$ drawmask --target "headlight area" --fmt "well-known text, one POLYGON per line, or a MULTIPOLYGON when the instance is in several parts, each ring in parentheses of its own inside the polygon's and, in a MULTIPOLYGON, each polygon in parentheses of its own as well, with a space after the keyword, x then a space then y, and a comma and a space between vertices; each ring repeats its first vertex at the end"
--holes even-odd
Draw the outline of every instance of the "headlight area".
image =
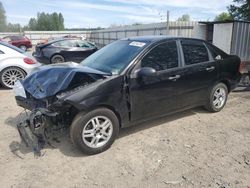
POLYGON ((28 97, 28 99, 22 98, 24 97, 16 96, 17 103, 22 103, 21 106, 23 107, 27 107, 31 112, 27 115, 26 119, 17 125, 18 130, 20 134, 21 139, 25 142, 27 146, 31 148, 36 155, 41 156, 41 150, 46 144, 51 145, 50 142, 51 139, 55 138, 56 132, 61 129, 66 128, 70 125, 74 117, 77 112, 77 110, 70 105, 66 103, 61 100, 55 99, 54 100, 50 99, 43 101, 32 99, 28 97))
MULTIPOLYGON (((62 92, 55 96, 51 97, 41 100, 36 99, 24 90, 25 96, 20 93, 16 95, 16 100, 18 105, 22 107, 31 111, 28 115, 26 119, 17 125, 18 130, 21 138, 26 144, 29 147, 33 150, 36 155, 41 155, 41 149, 47 144, 51 145, 50 143, 50 139, 54 138, 55 133, 59 130, 69 127, 73 119, 78 112, 78 110, 64 100, 66 98, 77 91, 83 87, 78 87, 70 91, 62 92)), ((22 91, 21 87, 19 84, 20 91, 22 91)))
MULTIPOLYGON (((17 125, 18 130, 21 138, 26 144, 27 146, 31 148, 36 155, 41 156, 41 149, 47 144, 51 146, 50 141, 56 137, 56 133, 57 131, 68 127, 70 124, 73 118, 72 113, 74 112, 70 105, 66 105, 60 108, 64 110, 62 111, 53 111, 47 108, 38 108, 31 111, 27 116, 27 118, 17 125)), ((54 104, 49 107, 51 108, 57 108, 58 106, 54 104)))
POLYGON ((13 86, 13 91, 16 97, 17 96, 21 96, 19 97, 27 98, 25 90, 21 82, 19 81, 21 80, 17 80, 15 83, 14 88, 13 86))
POLYGON ((87 85, 83 85, 76 87, 72 89, 58 93, 56 96, 57 99, 62 100, 77 92, 86 86, 87 85))

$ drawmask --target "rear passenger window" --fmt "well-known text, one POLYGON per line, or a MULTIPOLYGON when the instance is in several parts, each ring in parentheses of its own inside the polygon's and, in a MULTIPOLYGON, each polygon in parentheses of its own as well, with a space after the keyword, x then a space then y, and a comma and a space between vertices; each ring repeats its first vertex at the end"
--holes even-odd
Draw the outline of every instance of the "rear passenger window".
POLYGON ((76 41, 66 40, 62 40, 64 41, 60 41, 53 43, 53 46, 60 47, 69 47, 67 48, 72 47, 77 47, 77 45, 76 41))
POLYGON ((223 58, 226 57, 226 53, 214 46, 208 43, 206 43, 206 45, 208 48, 211 54, 214 59, 217 58, 215 57, 219 55, 223 58))
POLYGON ((207 49, 203 43, 204 42, 196 41, 192 41, 186 40, 188 41, 181 41, 183 52, 186 66, 187 65, 189 65, 198 63, 205 62, 209 61, 209 57, 207 49))
POLYGON ((11 40, 13 41, 22 40, 25 38, 22 36, 11 36, 11 40))
POLYGON ((141 63, 141 67, 149 67, 153 68, 157 71, 164 70, 172 68, 178 67, 178 55, 177 46, 175 41, 170 41, 172 42, 167 42, 159 45, 157 46, 153 49, 142 59, 141 63))

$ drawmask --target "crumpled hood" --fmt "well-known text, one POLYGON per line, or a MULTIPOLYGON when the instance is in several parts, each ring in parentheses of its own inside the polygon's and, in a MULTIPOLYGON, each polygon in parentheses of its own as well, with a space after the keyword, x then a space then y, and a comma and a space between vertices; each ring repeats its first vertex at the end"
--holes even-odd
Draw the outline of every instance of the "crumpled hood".
POLYGON ((23 80, 22 84, 25 90, 35 98, 38 99, 42 99, 56 95, 59 92, 67 89, 72 80, 77 73, 95 74, 98 75, 110 75, 109 73, 105 73, 97 70, 86 67, 84 67, 78 64, 70 62, 71 63, 64 63, 52 65, 49 65, 43 66, 38 69, 32 74, 28 76, 25 80, 23 80))

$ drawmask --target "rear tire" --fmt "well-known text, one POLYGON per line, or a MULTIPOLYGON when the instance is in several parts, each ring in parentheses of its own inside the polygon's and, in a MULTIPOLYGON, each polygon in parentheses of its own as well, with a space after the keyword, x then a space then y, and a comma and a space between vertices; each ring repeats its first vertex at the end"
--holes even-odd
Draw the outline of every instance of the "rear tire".
POLYGON ((11 89, 13 88, 16 81, 20 79, 21 80, 25 78, 26 77, 26 73, 21 69, 17 67, 8 67, 4 69, 0 74, 0 84, 5 88, 11 89))
POLYGON ((209 95, 207 100, 207 104, 205 106, 206 109, 211 112, 217 112, 221 111, 224 107, 227 101, 228 95, 228 90, 227 86, 223 83, 219 83, 215 85, 210 89, 209 95))
POLYGON ((53 56, 52 57, 50 61, 52 64, 61 63, 65 62, 65 60, 63 56, 58 54, 53 56))
POLYGON ((99 108, 94 110, 87 113, 82 112, 77 115, 74 119, 71 125, 70 130, 70 136, 72 141, 74 145, 78 147, 83 153, 91 155, 100 153, 108 149, 112 145, 114 141, 117 137, 119 132, 119 122, 114 112, 106 108, 99 108))

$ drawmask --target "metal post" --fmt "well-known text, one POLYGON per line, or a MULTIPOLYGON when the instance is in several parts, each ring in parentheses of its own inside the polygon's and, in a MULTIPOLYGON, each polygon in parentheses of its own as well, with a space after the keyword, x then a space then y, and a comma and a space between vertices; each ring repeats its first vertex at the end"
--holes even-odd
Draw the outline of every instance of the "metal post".
POLYGON ((166 34, 169 35, 170 34, 169 29, 169 17, 170 11, 168 9, 167 14, 167 24, 166 22, 167 26, 166 30, 167 28, 166 32, 167 30, 166 34))

